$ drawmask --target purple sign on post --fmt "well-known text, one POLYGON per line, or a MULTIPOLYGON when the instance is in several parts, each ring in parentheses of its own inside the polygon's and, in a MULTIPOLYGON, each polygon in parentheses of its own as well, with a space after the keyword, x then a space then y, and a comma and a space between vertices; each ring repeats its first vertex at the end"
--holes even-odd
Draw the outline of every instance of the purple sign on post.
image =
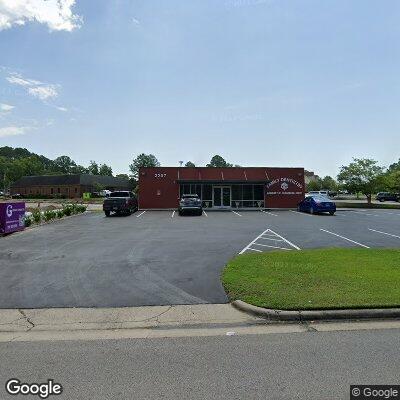
POLYGON ((0 205, 0 233, 9 233, 17 231, 23 230, 25 226, 24 222, 25 212, 25 202, 2 202, 0 205))

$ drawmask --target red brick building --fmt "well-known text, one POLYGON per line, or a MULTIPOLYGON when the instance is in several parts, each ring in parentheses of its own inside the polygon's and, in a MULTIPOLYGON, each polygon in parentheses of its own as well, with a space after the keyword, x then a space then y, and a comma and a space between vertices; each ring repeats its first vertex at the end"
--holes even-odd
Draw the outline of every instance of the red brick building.
POLYGON ((80 198, 86 192, 92 193, 101 189, 118 190, 130 190, 130 184, 128 180, 121 178, 110 176, 106 176, 83 174, 76 174, 72 175, 53 175, 31 176, 24 176, 11 185, 11 195, 19 194, 26 197, 32 195, 49 197, 80 198))
POLYGON ((217 209, 232 208, 237 209, 272 208, 291 208, 296 207, 297 203, 304 198, 304 168, 242 167, 227 168, 191 167, 148 167, 139 169, 139 209, 154 209, 177 208, 180 195, 196 193, 202 199, 203 207, 217 209))

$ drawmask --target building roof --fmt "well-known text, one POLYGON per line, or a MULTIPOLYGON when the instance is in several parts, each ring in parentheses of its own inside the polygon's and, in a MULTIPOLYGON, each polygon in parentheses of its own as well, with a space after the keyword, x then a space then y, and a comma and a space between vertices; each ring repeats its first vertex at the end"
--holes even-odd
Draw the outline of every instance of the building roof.
POLYGON ((87 186, 98 184, 105 186, 109 186, 123 188, 129 187, 129 181, 126 179, 117 177, 96 175, 84 174, 75 174, 73 175, 51 175, 29 176, 24 176, 15 182, 10 186, 15 187, 38 186, 61 185, 89 185, 87 186))

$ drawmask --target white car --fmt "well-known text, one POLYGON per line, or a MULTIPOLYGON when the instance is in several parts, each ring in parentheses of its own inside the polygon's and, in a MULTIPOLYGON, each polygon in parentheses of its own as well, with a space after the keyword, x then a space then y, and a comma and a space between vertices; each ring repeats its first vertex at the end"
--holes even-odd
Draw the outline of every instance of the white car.
POLYGON ((327 197, 329 197, 329 191, 327 190, 322 190, 318 191, 311 191, 306 194, 311 196, 314 195, 321 195, 327 197))
POLYGON ((109 197, 109 196, 111 192, 110 190, 101 190, 99 193, 100 196, 105 197, 109 197))

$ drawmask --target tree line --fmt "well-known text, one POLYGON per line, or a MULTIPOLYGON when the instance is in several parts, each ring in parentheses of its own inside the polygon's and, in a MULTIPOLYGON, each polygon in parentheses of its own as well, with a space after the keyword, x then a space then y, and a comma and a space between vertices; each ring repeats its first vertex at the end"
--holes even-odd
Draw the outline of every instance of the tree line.
MULTIPOLYGON (((336 180, 329 176, 312 180, 307 186, 307 191, 325 189, 333 191, 346 190, 351 193, 363 193, 370 203, 373 194, 381 191, 400 192, 400 159, 386 168, 378 164, 376 160, 364 158, 354 158, 349 165, 341 167, 336 180)), ((4 189, 23 176, 67 174, 85 174, 113 176, 112 168, 105 164, 101 164, 91 161, 87 167, 78 164, 65 154, 52 160, 42 155, 38 155, 23 148, 14 148, 5 146, 0 148, 0 177, 4 189)), ((129 167, 130 174, 119 174, 115 176, 131 180, 132 187, 136 187, 139 176, 139 167, 157 167, 161 165, 155 155, 142 153, 133 159, 129 167)), ((240 167, 240 165, 228 163, 221 155, 214 155, 206 167, 240 167)), ((187 167, 196 167, 192 161, 188 161, 183 165, 187 167)))
POLYGON ((5 189, 23 176, 48 175, 73 174, 87 174, 112 176, 112 168, 105 164, 99 164, 91 160, 89 166, 85 167, 76 163, 68 156, 64 155, 52 160, 42 155, 38 155, 23 148, 13 148, 8 146, 0 147, 0 176, 2 185, 5 189))
POLYGON ((365 158, 353 158, 353 161, 346 166, 341 167, 336 180, 329 176, 322 178, 318 178, 310 182, 307 186, 307 191, 316 190, 327 189, 332 191, 345 190, 351 193, 360 193, 366 196, 368 203, 372 201, 372 195, 378 192, 386 192, 400 193, 400 160, 392 164, 388 167, 381 166, 376 160, 365 158))

